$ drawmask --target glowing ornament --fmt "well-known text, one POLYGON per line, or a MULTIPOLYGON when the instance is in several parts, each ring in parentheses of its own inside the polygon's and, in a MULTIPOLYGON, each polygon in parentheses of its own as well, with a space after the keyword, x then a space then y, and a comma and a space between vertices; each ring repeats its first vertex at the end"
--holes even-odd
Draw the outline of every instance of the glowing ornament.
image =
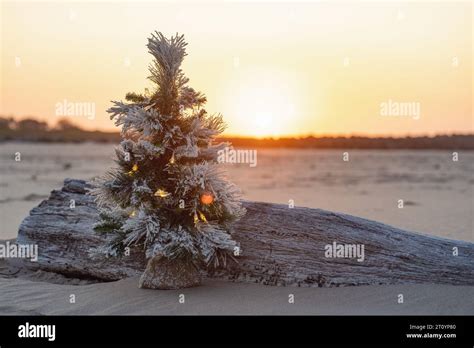
POLYGON ((211 192, 205 192, 201 194, 200 199, 201 203, 205 205, 209 205, 213 203, 214 198, 211 192))
POLYGON ((129 215, 129 217, 134 217, 136 215, 136 211, 134 209, 129 215))
POLYGON ((162 189, 158 189, 154 194, 154 196, 160 197, 163 198, 167 197, 171 194, 162 189))

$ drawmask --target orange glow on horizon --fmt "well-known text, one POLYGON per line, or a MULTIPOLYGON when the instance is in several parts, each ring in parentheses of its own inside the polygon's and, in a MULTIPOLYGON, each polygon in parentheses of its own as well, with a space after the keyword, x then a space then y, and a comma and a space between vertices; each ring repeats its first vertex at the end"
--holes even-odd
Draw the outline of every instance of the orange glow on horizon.
POLYGON ((410 136, 474 132, 472 113, 472 29, 473 3, 358 3, 352 4, 310 3, 151 3, 115 2, 103 3, 17 2, 2 2, 0 115, 20 119, 31 115, 52 125, 63 117, 87 130, 118 131, 106 112, 111 100, 123 100, 127 92, 139 92, 151 87, 147 69, 151 59, 145 46, 151 32, 158 29, 168 35, 177 32, 184 33, 189 46, 183 70, 190 79, 190 86, 206 94, 208 101, 206 108, 210 113, 222 113, 228 126, 223 136, 268 138, 363 134, 367 136, 410 136), (404 102, 419 105, 419 115, 399 114, 405 107, 404 102), (389 104, 390 115, 384 115, 380 110, 389 104), (69 113, 59 108, 63 103, 68 110, 68 103, 72 104, 69 113), (84 111, 93 108, 94 118, 84 111))

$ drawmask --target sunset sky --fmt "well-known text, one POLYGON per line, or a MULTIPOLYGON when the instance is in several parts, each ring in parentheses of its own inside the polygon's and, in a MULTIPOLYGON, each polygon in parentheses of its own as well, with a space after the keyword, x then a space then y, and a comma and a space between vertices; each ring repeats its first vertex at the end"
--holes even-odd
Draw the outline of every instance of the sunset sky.
POLYGON ((207 111, 223 113, 228 126, 227 135, 255 136, 339 135, 359 134, 370 135, 414 135, 474 131, 472 112, 472 30, 472 3, 454 2, 328 3, 182 2, 175 3, 105 2, 74 3, 46 2, 8 2, 2 2, 1 51, 1 114, 22 117, 32 115, 54 124, 60 117, 55 114, 57 104, 65 101, 94 103, 96 115, 92 120, 84 115, 69 116, 72 121, 88 129, 115 130, 106 112, 111 100, 123 100, 127 91, 141 92, 152 83, 146 79, 151 58, 145 46, 152 31, 159 30, 168 36, 177 32, 185 34, 188 44, 188 53, 183 68, 190 80, 190 85, 208 96, 207 111), (418 118, 404 115, 381 116, 381 104, 389 101, 417 103, 420 113, 418 118))

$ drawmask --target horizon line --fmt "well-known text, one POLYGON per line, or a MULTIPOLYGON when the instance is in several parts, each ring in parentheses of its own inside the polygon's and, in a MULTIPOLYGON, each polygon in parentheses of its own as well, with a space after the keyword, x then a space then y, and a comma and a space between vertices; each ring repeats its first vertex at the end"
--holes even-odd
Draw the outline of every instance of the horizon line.
MULTIPOLYGON (((274 140, 289 139, 302 140, 310 138, 391 138, 395 139, 410 138, 430 138, 448 136, 474 136, 474 131, 466 131, 438 132, 415 133, 413 134, 408 133, 398 134, 393 134, 381 133, 377 134, 357 133, 319 133, 315 132, 296 134, 269 135, 261 136, 238 134, 226 134, 225 132, 215 138, 233 138, 244 139, 267 140, 274 140)), ((0 114, 0 119, 9 120, 16 122, 27 120, 31 120, 46 124, 47 128, 46 132, 57 131, 58 122, 62 120, 68 123, 78 131, 94 133, 117 134, 122 133, 118 126, 116 130, 112 130, 97 128, 93 129, 85 128, 67 117, 59 118, 55 124, 50 122, 45 121, 33 115, 24 116, 4 115, 0 114)), ((16 129, 9 129, 13 131, 16 129)))

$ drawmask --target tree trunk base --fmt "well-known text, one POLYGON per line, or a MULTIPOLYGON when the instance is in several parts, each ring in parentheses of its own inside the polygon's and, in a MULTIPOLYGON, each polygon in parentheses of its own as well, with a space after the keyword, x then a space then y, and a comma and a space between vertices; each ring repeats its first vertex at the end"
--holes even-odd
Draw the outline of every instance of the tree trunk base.
POLYGON ((199 271, 193 264, 179 260, 169 260, 160 256, 155 256, 148 261, 147 266, 139 281, 139 288, 170 290, 199 286, 201 283, 201 276, 199 271))

